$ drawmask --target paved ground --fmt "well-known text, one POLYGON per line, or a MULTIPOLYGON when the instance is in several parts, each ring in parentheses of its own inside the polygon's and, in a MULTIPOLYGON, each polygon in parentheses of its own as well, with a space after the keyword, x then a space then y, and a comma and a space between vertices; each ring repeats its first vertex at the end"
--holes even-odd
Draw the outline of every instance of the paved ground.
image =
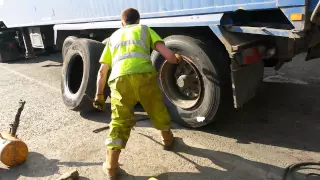
MULTIPOLYGON (((289 63, 277 74, 268 72, 269 77, 266 78, 257 97, 241 109, 236 111, 221 121, 199 130, 187 129, 175 124, 174 134, 178 137, 174 153, 161 150, 160 138, 148 121, 138 122, 126 149, 121 156, 121 166, 126 172, 122 179, 146 179, 153 176, 163 180, 170 179, 241 180, 279 180, 285 167, 290 164, 302 161, 320 161, 320 145, 319 141, 320 133, 320 60, 305 63, 298 58, 293 63, 289 63)), ((30 60, 0 65, 0 131, 7 131, 8 124, 13 120, 18 104, 19 99, 25 99, 27 103, 21 117, 22 121, 18 134, 29 145, 30 153, 26 163, 16 168, 8 169, 0 164, 0 180, 27 179, 54 179, 73 169, 78 169, 83 179, 99 180, 104 178, 101 167, 105 155, 104 140, 107 132, 95 134, 91 131, 102 126, 109 122, 110 115, 106 113, 88 113, 80 114, 66 109, 62 102, 60 92, 60 72, 61 66, 59 54, 30 60)))

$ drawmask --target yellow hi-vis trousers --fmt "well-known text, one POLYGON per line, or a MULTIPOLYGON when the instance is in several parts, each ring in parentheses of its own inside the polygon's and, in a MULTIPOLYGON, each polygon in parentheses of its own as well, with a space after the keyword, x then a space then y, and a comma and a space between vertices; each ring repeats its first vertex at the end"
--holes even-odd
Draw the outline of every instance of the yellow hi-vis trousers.
POLYGON ((142 73, 140 74, 133 74, 121 76, 110 82, 109 84, 111 91, 111 106, 112 114, 111 116, 112 120, 110 124, 110 129, 108 137, 106 143, 108 149, 124 149, 129 138, 131 130, 136 123, 136 121, 133 108, 139 101, 147 113, 153 124, 156 129, 165 131, 170 129, 170 122, 171 120, 166 107, 163 102, 162 92, 159 88, 157 80, 157 73, 142 73))

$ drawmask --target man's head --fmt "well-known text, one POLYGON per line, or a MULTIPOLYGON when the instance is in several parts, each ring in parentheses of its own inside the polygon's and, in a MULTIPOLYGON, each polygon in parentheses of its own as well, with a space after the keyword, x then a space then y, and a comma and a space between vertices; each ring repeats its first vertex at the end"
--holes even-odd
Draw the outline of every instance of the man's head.
POLYGON ((123 26, 128 25, 135 24, 139 24, 140 22, 140 15, 138 11, 139 10, 137 10, 133 8, 128 8, 124 10, 123 10, 121 14, 121 18, 122 24, 123 26))

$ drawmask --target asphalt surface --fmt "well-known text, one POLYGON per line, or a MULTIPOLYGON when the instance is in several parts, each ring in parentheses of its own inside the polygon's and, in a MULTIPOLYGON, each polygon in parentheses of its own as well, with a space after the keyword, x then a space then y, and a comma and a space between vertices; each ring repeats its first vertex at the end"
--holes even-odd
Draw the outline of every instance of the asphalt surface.
MULTIPOLYGON (((280 180, 285 167, 293 163, 305 161, 320 161, 320 70, 320 59, 304 63, 300 57, 289 63, 278 72, 267 70, 265 81, 261 86, 256 98, 252 100, 241 109, 228 113, 225 118, 209 126, 199 129, 188 129, 175 124, 173 132, 177 138, 175 147, 173 152, 164 151, 159 144, 160 140, 159 133, 153 129, 149 121, 141 121, 133 131, 126 149, 121 153, 120 163, 123 170, 122 179, 147 179, 151 177, 157 177, 161 180, 174 179, 189 180, 193 179, 216 180, 280 180)), ((28 144, 30 153, 27 160, 23 165, 9 169, 0 163, 0 180, 55 179, 62 174, 74 169, 78 170, 82 180, 91 179, 96 180, 105 179, 100 167, 105 159, 105 151, 104 142, 107 131, 96 134, 91 131, 103 127, 110 121, 110 113, 79 113, 68 110, 64 105, 61 98, 60 87, 61 57, 56 54, 29 60, 24 60, 11 63, 0 64, 0 132, 8 131, 8 124, 13 121, 18 106, 18 102, 21 98, 27 102, 21 117, 21 123, 18 132, 19 137, 28 144)), ((144 113, 137 109, 139 116, 144 118, 144 113)))

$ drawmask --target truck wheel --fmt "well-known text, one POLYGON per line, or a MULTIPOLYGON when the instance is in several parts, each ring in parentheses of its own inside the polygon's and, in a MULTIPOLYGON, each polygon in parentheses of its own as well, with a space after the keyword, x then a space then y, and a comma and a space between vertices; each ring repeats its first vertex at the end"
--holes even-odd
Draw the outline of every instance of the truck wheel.
POLYGON ((217 44, 210 40, 204 41, 186 36, 170 36, 164 40, 167 47, 180 54, 183 56, 184 60, 178 65, 171 64, 165 61, 163 57, 158 52, 154 51, 151 56, 153 64, 159 73, 159 84, 164 94, 164 101, 173 120, 183 125, 196 128, 197 127, 205 126, 215 120, 218 115, 222 112, 223 108, 222 106, 230 105, 230 99, 232 98, 230 80, 229 58, 223 46, 217 43, 217 44))
MULTIPOLYGON (((78 39, 73 42, 66 54, 64 60, 62 71, 61 85, 62 95, 64 103, 69 109, 77 111, 84 111, 89 110, 93 108, 92 101, 95 95, 96 89, 96 79, 99 67, 100 67, 99 59, 104 49, 105 45, 100 42, 92 40, 86 39, 78 39)), ((109 89, 106 85, 105 90, 105 96, 107 97, 110 93, 109 89)))
POLYGON ((69 48, 72 44, 72 43, 78 39, 78 37, 73 36, 69 36, 64 40, 62 48, 62 54, 63 60, 69 48))

